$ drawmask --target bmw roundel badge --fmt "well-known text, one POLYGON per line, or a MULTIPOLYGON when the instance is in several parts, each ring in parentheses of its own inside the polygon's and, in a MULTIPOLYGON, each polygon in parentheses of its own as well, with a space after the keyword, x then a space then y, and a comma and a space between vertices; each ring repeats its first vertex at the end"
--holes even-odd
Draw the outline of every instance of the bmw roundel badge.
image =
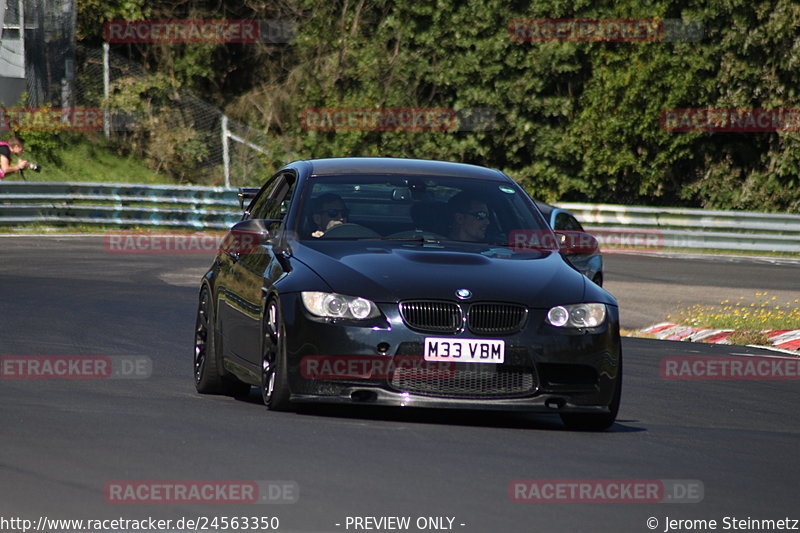
POLYGON ((463 299, 468 299, 472 296, 472 292, 470 290, 466 289, 458 289, 456 292, 456 296, 460 299, 465 300, 463 299))

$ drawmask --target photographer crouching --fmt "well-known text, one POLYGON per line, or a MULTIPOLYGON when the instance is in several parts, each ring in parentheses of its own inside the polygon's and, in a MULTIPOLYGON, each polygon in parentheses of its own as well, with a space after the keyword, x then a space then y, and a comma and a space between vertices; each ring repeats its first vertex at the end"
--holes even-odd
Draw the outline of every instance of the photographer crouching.
POLYGON ((40 171, 40 167, 25 160, 18 157, 24 150, 24 143, 22 139, 16 136, 12 136, 7 142, 0 142, 0 179, 4 178, 8 175, 14 172, 19 172, 20 176, 24 178, 23 170, 28 168, 36 172, 40 171), (18 156, 17 164, 12 166, 11 161, 12 156, 18 156))

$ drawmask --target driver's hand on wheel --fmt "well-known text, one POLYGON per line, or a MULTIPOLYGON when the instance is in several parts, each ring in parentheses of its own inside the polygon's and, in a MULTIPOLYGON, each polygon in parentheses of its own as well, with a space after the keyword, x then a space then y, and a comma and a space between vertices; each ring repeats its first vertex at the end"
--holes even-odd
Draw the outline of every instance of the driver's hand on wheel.
POLYGON ((318 238, 322 237, 325 233, 334 227, 343 224, 344 222, 340 220, 331 220, 327 225, 324 231, 322 230, 317 230, 312 233, 312 237, 318 238))

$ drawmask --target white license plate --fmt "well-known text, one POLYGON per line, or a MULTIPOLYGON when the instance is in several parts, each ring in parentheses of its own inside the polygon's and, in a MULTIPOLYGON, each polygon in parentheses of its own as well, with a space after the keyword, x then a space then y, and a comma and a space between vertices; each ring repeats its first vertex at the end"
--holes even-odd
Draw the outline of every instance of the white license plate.
POLYGON ((425 341, 424 356, 425 361, 445 361, 475 363, 504 363, 504 356, 505 342, 501 340, 475 339, 460 339, 427 337, 425 341))

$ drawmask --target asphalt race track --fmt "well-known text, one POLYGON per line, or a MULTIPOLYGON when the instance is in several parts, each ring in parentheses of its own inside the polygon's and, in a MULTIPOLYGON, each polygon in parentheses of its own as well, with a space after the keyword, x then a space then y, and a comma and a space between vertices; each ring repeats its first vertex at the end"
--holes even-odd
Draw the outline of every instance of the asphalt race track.
MULTIPOLYGON (((197 273, 210 262, 210 256, 185 254, 129 255, 108 253, 98 237, 66 238, 0 238, 0 356, 143 356, 152 360, 152 376, 146 379, 44 380, 0 378, 0 517, 87 519, 276 516, 283 532, 393 531, 347 527, 347 517, 406 517, 453 517, 452 531, 492 533, 664 531, 665 519, 715 519, 721 531, 724 519, 800 519, 797 501, 800 435, 800 380, 677 381, 661 379, 659 367, 662 357, 739 354, 774 355, 757 349, 624 338, 625 369, 622 406, 617 424, 607 434, 564 431, 557 417, 466 412, 321 408, 293 413, 270 413, 253 390, 248 400, 196 395, 191 376, 197 273), (298 502, 282 504, 108 504, 104 487, 119 480, 179 481, 280 480, 300 489, 298 502), (509 485, 516 480, 692 480, 703 485, 701 503, 518 503, 510 500, 509 485), (651 517, 659 524, 648 529, 651 517)), ((717 267, 718 263, 617 256, 607 262, 608 281, 668 284, 672 271, 675 285, 752 287, 798 292, 797 265, 774 265, 764 262, 733 262, 717 267)), ((445 519, 442 527, 401 531, 449 530, 445 519)))
POLYGON ((604 287, 618 299, 621 311, 621 326, 626 329, 640 329, 664 320, 667 314, 674 314, 695 304, 708 305, 719 305, 722 300, 738 301, 741 297, 746 302, 760 304, 765 300, 774 296, 777 303, 784 304, 800 297, 800 259, 721 257, 701 257, 684 260, 660 256, 604 254, 604 264, 606 272, 604 287), (755 293, 767 293, 768 296, 756 297, 755 293))

